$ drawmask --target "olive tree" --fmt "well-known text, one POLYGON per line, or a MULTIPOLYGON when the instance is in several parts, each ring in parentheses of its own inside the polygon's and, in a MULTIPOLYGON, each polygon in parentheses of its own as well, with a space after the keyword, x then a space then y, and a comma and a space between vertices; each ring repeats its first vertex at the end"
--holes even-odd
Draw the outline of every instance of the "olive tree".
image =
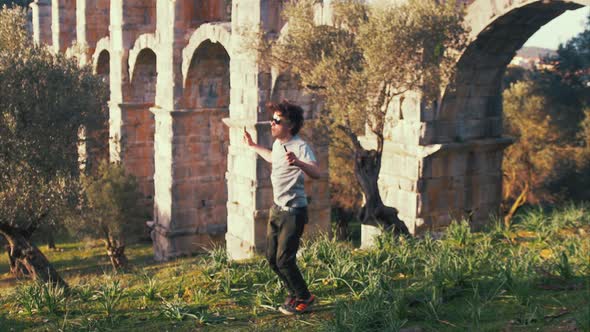
POLYGON ((0 13, 0 85, 2 89, 0 97, 0 233, 9 243, 11 260, 25 268, 32 277, 60 284, 66 285, 42 253, 30 240, 31 234, 41 226, 56 222, 64 212, 77 205, 79 190, 78 176, 80 167, 78 159, 79 130, 83 127, 92 129, 106 126, 106 88, 101 80, 93 75, 89 68, 80 68, 75 60, 52 54, 44 48, 33 46, 25 28, 26 22, 24 9, 3 9, 0 13))
POLYGON ((137 179, 132 175, 127 173, 121 164, 110 163, 103 159, 96 174, 82 177, 83 198, 80 205, 81 209, 81 217, 69 218, 68 227, 80 235, 87 235, 104 240, 106 252, 114 269, 125 269, 128 265, 128 260, 125 254, 126 244, 130 241, 139 238, 146 230, 145 222, 148 218, 149 212, 142 200, 143 195, 139 190, 137 179))
POLYGON ((348 164, 331 169, 332 176, 336 176, 347 167, 353 171, 364 200, 359 216, 362 223, 389 227, 393 225, 398 232, 408 233, 407 227, 398 219, 396 209, 385 205, 381 198, 377 183, 380 172, 385 139, 384 130, 387 113, 395 100, 403 102, 405 94, 410 91, 420 91, 425 102, 434 105, 441 96, 441 90, 450 79, 458 56, 466 44, 466 33, 463 23, 462 7, 448 0, 442 4, 433 0, 409 0, 404 2, 339 0, 332 2, 333 12, 332 25, 319 25, 314 23, 314 7, 318 1, 310 0, 287 2, 284 13, 287 26, 277 40, 270 37, 259 38, 257 49, 261 50, 261 58, 268 59, 268 66, 293 73, 299 78, 302 87, 323 98, 326 111, 321 115, 323 122, 328 124, 333 138, 340 138, 346 141, 338 153, 347 155, 348 164), (375 137, 376 149, 367 149, 360 144, 359 137, 367 134, 375 137))

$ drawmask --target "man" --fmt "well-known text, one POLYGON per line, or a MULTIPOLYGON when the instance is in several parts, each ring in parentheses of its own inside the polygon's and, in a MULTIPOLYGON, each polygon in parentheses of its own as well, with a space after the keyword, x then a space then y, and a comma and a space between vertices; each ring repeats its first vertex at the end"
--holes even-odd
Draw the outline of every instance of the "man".
POLYGON ((300 314, 309 311, 315 297, 309 291, 301 273, 296 264, 296 256, 302 234, 308 218, 307 209, 307 200, 304 190, 304 173, 316 180, 320 177, 320 171, 313 153, 308 144, 300 138, 298 134, 303 124, 303 110, 298 106, 285 101, 279 104, 268 104, 269 109, 274 113, 271 122, 271 134, 275 140, 271 150, 254 143, 249 133, 244 128, 244 141, 248 147, 257 153, 268 162, 272 164, 271 181, 273 189, 274 203, 270 210, 269 220, 267 225, 266 250, 266 256, 270 266, 278 276, 288 291, 288 296, 278 310, 287 315, 300 314))

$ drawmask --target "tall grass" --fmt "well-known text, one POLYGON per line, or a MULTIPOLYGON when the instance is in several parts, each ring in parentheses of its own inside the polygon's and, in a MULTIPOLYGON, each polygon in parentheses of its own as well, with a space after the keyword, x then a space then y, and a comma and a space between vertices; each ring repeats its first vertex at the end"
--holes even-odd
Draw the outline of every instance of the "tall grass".
MULTIPOLYGON (((289 321, 285 329, 336 331, 397 331, 403 328, 416 326, 433 330, 498 330, 498 326, 489 327, 495 320, 532 328, 543 326, 547 307, 544 298, 552 295, 538 286, 558 284, 566 289, 579 289, 590 273, 590 241, 586 233, 590 219, 588 206, 567 205, 556 210, 530 209, 515 217, 513 225, 507 228, 501 222, 490 226, 487 232, 472 232, 467 221, 453 222, 440 240, 427 235, 415 238, 397 237, 384 233, 376 239, 376 246, 370 250, 355 250, 350 243, 342 243, 325 234, 316 239, 303 241, 298 257, 298 264, 311 290, 318 298, 316 314, 289 321)), ((105 330, 128 321, 119 317, 139 315, 164 318, 181 329, 222 322, 229 325, 234 318, 256 330, 260 321, 267 321, 271 329, 280 329, 274 322, 278 306, 286 294, 285 289, 262 256, 244 263, 231 262, 224 247, 217 246, 208 251, 206 255, 172 262, 166 268, 151 266, 150 274, 107 276, 99 280, 89 280, 74 286, 69 299, 58 290, 39 284, 22 284, 17 287, 12 303, 31 320, 38 319, 38 314, 67 312, 68 301, 75 303, 77 308, 58 321, 51 320, 56 329, 74 326, 83 330, 105 330), (226 320, 216 309, 233 318, 226 320), (116 313, 125 310, 125 315, 116 313), (132 284, 126 289, 127 281, 132 284)), ((570 307, 572 317, 582 329, 590 324, 590 313, 570 307)))
POLYGON ((64 288, 50 282, 45 283, 39 282, 35 282, 28 284, 22 284, 18 286, 15 293, 16 303, 21 307, 30 315, 41 311, 45 309, 52 314, 56 314, 62 311, 67 300, 67 296, 64 288))

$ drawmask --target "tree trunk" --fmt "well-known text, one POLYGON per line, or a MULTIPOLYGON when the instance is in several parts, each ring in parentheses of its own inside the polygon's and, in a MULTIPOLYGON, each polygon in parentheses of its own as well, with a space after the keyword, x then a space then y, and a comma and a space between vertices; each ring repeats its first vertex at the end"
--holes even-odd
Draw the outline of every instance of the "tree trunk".
POLYGON ((15 227, 0 223, 0 233, 5 237, 9 244, 10 248, 10 255, 15 261, 15 266, 22 265, 28 272, 32 279, 39 280, 43 282, 50 282, 61 287, 68 289, 68 285, 61 277, 49 262, 42 252, 26 238, 23 234, 25 232, 15 227))
POLYGON ((525 186, 518 197, 517 198, 512 205, 510 209, 504 218, 504 224, 507 229, 511 226, 513 217, 516 213, 519 208, 525 204, 527 200, 527 196, 529 191, 529 187, 528 183, 525 183, 525 186))
POLYGON ((10 273, 16 278, 20 278, 24 277, 28 275, 28 272, 23 264, 20 263, 16 258, 11 255, 11 250, 12 252, 10 245, 6 245, 5 247, 9 260, 10 273))
POLYGON ((50 230, 47 236, 47 244, 49 249, 55 250, 57 249, 55 243, 55 241, 52 230, 51 232, 50 230))
POLYGON ((112 265, 115 270, 126 269, 128 266, 128 260, 125 254, 125 245, 118 245, 107 245, 107 254, 109 257, 112 265))
POLYGON ((381 153, 375 150, 366 150, 357 146, 355 154, 355 166, 354 170, 356 178, 359 182, 365 201, 359 213, 359 220, 364 224, 383 227, 387 230, 392 230, 396 234, 402 234, 409 235, 409 231, 404 222, 399 219, 397 209, 390 207, 384 205, 381 198, 378 187, 378 180, 381 162, 381 153))
POLYGON ((335 234, 337 241, 346 241, 349 235, 349 231, 348 224, 352 217, 350 213, 343 208, 337 206, 333 207, 333 211, 336 215, 335 214, 336 225, 335 234))

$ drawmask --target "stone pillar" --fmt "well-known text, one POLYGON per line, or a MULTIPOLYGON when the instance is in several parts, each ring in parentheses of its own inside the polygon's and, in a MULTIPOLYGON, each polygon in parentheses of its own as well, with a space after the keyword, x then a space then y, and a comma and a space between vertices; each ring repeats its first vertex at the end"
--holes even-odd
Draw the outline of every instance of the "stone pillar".
POLYGON ((173 212, 174 208, 173 195, 174 176, 173 167, 174 135, 174 119, 172 114, 176 105, 175 101, 180 94, 182 86, 178 84, 179 78, 174 67, 175 49, 174 35, 175 31, 174 26, 175 15, 174 4, 166 0, 157 0, 156 5, 157 18, 156 34, 160 36, 161 43, 159 47, 157 63, 156 106, 152 110, 155 116, 154 163, 155 168, 154 179, 155 194, 154 199, 154 223, 151 235, 154 248, 154 256, 156 260, 166 260, 177 255, 179 251, 172 236, 174 229, 173 212))
POLYGON ((76 0, 76 24, 77 48, 78 54, 76 54, 81 65, 84 65, 88 63, 89 59, 92 55, 91 52, 89 55, 89 47, 87 37, 87 30, 88 32, 87 23, 87 17, 86 13, 87 9, 87 0, 76 0))
POLYGON ((29 5, 32 9, 33 37, 34 42, 38 45, 43 45, 52 46, 52 9, 51 0, 36 0, 29 5))
MULTIPOLYGON (((242 49, 240 30, 245 27, 255 27, 260 26, 268 30, 279 31, 281 22, 278 18, 279 5, 270 1, 250 0, 233 0, 232 5, 232 43, 234 50, 231 62, 231 95, 230 118, 225 120, 230 130, 230 141, 227 178, 228 188, 228 229, 226 235, 226 241, 228 252, 233 259, 243 259, 252 257, 255 252, 263 250, 265 246, 266 225, 268 220, 268 211, 272 203, 272 189, 270 181, 270 165, 255 153, 245 147, 243 141, 243 129, 247 129, 257 143, 270 148, 272 144, 269 119, 264 104, 271 99, 273 80, 269 70, 261 67, 255 54, 242 49)), ((312 201, 310 208, 310 224, 307 232, 329 231, 329 194, 327 173, 323 180, 307 185, 312 201)), ((316 153, 323 161, 322 165, 327 171, 327 147, 318 145, 316 153)))
POLYGON ((172 194, 173 178, 172 161, 173 139, 173 119, 171 111, 158 108, 152 108, 155 118, 154 155, 155 162, 154 185, 155 183, 154 218, 154 224, 151 236, 153 242, 155 259, 159 261, 167 259, 174 256, 177 252, 174 242, 170 237, 170 231, 173 227, 172 223, 173 201, 172 194))
POLYGON ((52 34, 52 44, 54 52, 64 52, 71 47, 74 41, 76 41, 76 0, 52 0, 51 4, 52 12, 51 19, 52 17, 52 24, 51 28, 52 34))
POLYGON ((123 114, 120 106, 123 102, 123 86, 127 80, 127 57, 128 51, 125 46, 123 35, 123 7, 122 0, 112 0, 110 6, 110 23, 109 27, 111 47, 110 52, 110 90, 109 115, 109 153, 111 162, 122 161, 123 157, 122 152, 121 139, 124 135, 123 126, 123 114))
MULTIPOLYGON (((449 225, 452 220, 469 219, 473 225, 480 225, 486 222, 491 214, 497 214, 501 198, 502 175, 501 171, 503 151, 513 140, 501 137, 502 127, 497 121, 498 109, 490 111, 496 104, 485 104, 482 108, 488 108, 487 113, 473 106, 454 110, 448 121, 442 114, 447 107, 454 107, 448 104, 444 107, 438 108, 426 104, 419 93, 409 93, 404 96, 403 102, 396 100, 388 115, 390 120, 385 129, 386 142, 384 146, 382 166, 379 181, 379 186, 384 203, 399 210, 399 219, 405 222, 412 234, 419 234, 427 231, 436 232, 449 225), (469 117, 470 111, 481 114, 476 120, 469 117)), ((375 227, 362 225, 362 247, 370 247, 373 243, 373 237, 380 233, 375 227)), ((365 137, 362 144, 367 147, 375 147, 375 142, 369 137, 365 137)))
POLYGON ((260 68, 255 53, 240 48, 242 39, 238 31, 245 27, 264 26, 263 12, 266 6, 259 0, 232 0, 232 46, 240 52, 234 52, 231 62, 231 89, 230 118, 225 121, 229 128, 230 144, 228 154, 227 184, 228 188, 228 200, 227 204, 228 224, 226 239, 228 253, 234 259, 243 259, 252 257, 256 251, 264 247, 266 225, 269 207, 272 202, 272 190, 270 182, 270 167, 266 162, 244 146, 242 137, 244 128, 249 132, 257 143, 268 147, 272 145, 269 122, 264 122, 264 104, 268 97, 271 82, 269 74, 265 74, 260 68))

